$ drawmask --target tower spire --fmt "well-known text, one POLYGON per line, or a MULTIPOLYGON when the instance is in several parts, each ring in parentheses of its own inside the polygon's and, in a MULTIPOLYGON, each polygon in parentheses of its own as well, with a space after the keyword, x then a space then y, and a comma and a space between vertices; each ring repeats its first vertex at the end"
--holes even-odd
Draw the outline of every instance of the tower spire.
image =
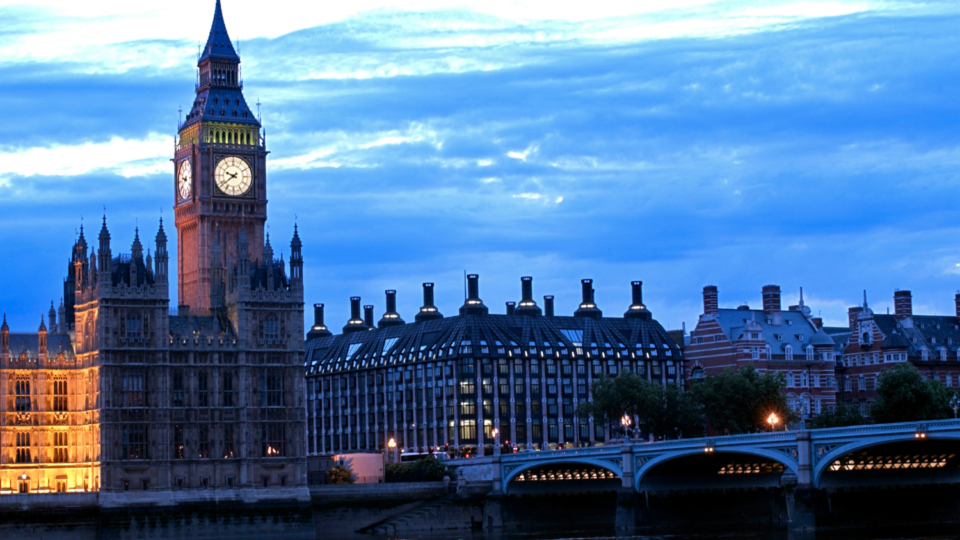
POLYGON ((208 39, 201 55, 198 63, 211 58, 218 60, 234 61, 239 63, 240 59, 231 42, 225 24, 220 0, 217 0, 212 24, 208 39))

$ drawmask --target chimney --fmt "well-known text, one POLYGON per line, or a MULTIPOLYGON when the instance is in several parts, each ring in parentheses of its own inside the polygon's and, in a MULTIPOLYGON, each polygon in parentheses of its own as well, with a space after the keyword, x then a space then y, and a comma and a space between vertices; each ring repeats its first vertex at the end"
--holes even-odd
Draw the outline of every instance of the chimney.
POLYGON ((813 324, 816 330, 818 330, 822 329, 823 325, 823 323, 822 318, 817 317, 812 319, 813 324))
POLYGON ((415 316, 415 322, 421 322, 427 320, 444 318, 434 305, 434 284, 429 282, 422 284, 423 290, 423 305, 420 309, 419 313, 415 316))
POLYGON ((364 322, 361 316, 361 298, 357 296, 350 298, 351 306, 351 316, 346 325, 343 329, 343 333, 348 333, 366 329, 365 328, 364 322))
POLYGON ((581 279, 582 291, 582 301, 578 308, 573 315, 576 317, 587 317, 598 318, 602 317, 602 311, 597 308, 594 298, 594 290, 592 286, 592 279, 581 279))
MULTIPOLYGON (((550 295, 544 295, 544 312, 545 316, 550 317, 554 317, 554 296, 550 295)), ((958 313, 960 313, 960 294, 957 295, 958 299, 958 313)))
POLYGON ((628 309, 623 316, 626 318, 640 318, 650 320, 652 316, 643 303, 642 298, 642 281, 631 281, 632 302, 628 309))
POLYGON ((324 304, 314 304, 314 322, 307 335, 307 339, 330 336, 332 334, 327 328, 324 323, 324 304))
POLYGON ((772 315, 781 311, 781 294, 780 287, 776 285, 767 285, 762 288, 763 310, 766 315, 772 315))
POLYGON ((374 305, 364 305, 364 325, 371 329, 375 328, 374 319, 374 305))
POLYGON ((718 298, 718 288, 715 286, 709 285, 704 287, 703 288, 703 313, 706 315, 715 315, 719 313, 718 298))
POLYGON ((912 298, 911 291, 908 290, 904 291, 899 290, 894 292, 894 302, 895 316, 900 319, 912 316, 912 298))
POLYGON ((405 323, 396 311, 396 290, 385 290, 386 300, 386 310, 383 316, 377 326, 381 328, 389 326, 406 324, 405 323))
POLYGON ((862 308, 858 306, 848 308, 848 324, 850 329, 856 332, 858 328, 857 322, 858 320, 858 316, 862 308))
POLYGON ((479 278, 477 274, 469 274, 467 277, 467 298, 460 310, 460 315, 487 315, 488 309, 482 302, 479 296, 479 278))
POLYGON ((506 302, 506 315, 511 316, 515 315, 516 309, 516 303, 511 301, 507 301, 509 302, 506 302))
POLYGON ((532 286, 532 277, 528 276, 521 277, 521 299, 515 311, 519 315, 541 315, 542 312, 533 299, 532 286))

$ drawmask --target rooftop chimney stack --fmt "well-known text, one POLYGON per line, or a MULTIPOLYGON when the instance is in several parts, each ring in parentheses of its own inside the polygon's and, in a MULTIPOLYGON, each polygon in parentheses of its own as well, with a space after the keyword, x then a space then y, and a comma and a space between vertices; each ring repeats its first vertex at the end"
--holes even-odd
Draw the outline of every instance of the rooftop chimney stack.
POLYGON ((443 316, 434 305, 434 283, 427 282, 423 284, 423 305, 420 309, 419 313, 415 316, 415 321, 420 322, 427 320, 438 319, 443 318, 443 316))
POLYGON ((602 317, 602 311, 597 308, 595 301, 595 292, 592 285, 592 279, 581 279, 582 293, 582 301, 578 308, 573 315, 576 317, 587 317, 598 318, 602 317))
POLYGON ((770 316, 781 311, 781 291, 779 286, 775 285, 767 285, 762 288, 763 310, 766 315, 770 316))
POLYGON ((324 304, 320 303, 321 304, 314 304, 314 321, 313 325, 308 332, 307 337, 308 340, 313 338, 329 336, 333 334, 327 328, 324 323, 324 304))
MULTIPOLYGON (((544 295, 544 315, 548 317, 554 317, 554 296, 550 295, 544 295)), ((958 313, 960 313, 960 294, 958 294, 958 313)))
POLYGON ((521 277, 521 299, 515 311, 519 315, 541 315, 542 312, 533 299, 532 284, 532 277, 528 276, 521 277))
POLYGON ((506 315, 511 316, 515 315, 516 307, 516 303, 511 301, 507 301, 509 302, 506 302, 506 315))
POLYGON ((375 328, 374 319, 374 305, 364 305, 364 325, 371 329, 375 328))
POLYGON ((477 274, 469 274, 467 277, 467 298, 464 304, 460 309, 460 315, 480 314, 484 315, 488 313, 488 308, 484 305, 479 296, 479 278, 477 274))
POLYGON ((912 316, 912 295, 910 290, 899 290, 894 292, 894 302, 895 316, 900 319, 912 316))
POLYGON ((366 329, 364 321, 361 317, 361 300, 360 296, 350 297, 351 307, 351 316, 346 325, 343 329, 343 333, 348 333, 366 329))
POLYGON ((704 315, 716 315, 719 313, 718 294, 718 288, 715 286, 709 285, 704 287, 703 288, 703 303, 704 315))
POLYGON ((818 330, 822 329, 823 325, 823 323, 822 318, 817 317, 812 319, 813 324, 816 330, 818 330))
POLYGON ((626 318, 634 318, 651 319, 652 316, 643 303, 642 298, 642 281, 631 281, 632 302, 628 309, 623 316, 626 318))
POLYGON ((396 290, 385 290, 386 300, 386 311, 377 326, 381 328, 389 326, 400 325, 405 324, 405 323, 396 311, 396 290))

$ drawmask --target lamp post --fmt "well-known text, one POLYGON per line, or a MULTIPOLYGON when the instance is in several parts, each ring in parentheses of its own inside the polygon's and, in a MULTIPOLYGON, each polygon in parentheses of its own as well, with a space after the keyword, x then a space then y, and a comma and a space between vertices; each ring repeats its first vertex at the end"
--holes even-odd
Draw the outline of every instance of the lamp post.
POLYGON ((624 444, 629 444, 629 435, 630 427, 632 423, 632 420, 628 414, 624 413, 620 420, 621 425, 624 431, 624 444))
POLYGON ((492 431, 494 442, 494 455, 500 455, 499 429, 495 427, 492 431))
POLYGON ((957 418, 958 409, 960 409, 960 398, 955 394, 949 402, 949 406, 953 409, 955 418, 956 420, 957 418))
POLYGON ((776 426, 780 421, 779 417, 774 413, 772 413, 767 417, 767 422, 770 426, 771 427, 771 431, 775 431, 776 430, 776 426))
POLYGON ((392 457, 392 461, 395 463, 399 462, 397 454, 397 446, 396 442, 394 438, 390 438, 388 442, 388 447, 390 451, 392 457))

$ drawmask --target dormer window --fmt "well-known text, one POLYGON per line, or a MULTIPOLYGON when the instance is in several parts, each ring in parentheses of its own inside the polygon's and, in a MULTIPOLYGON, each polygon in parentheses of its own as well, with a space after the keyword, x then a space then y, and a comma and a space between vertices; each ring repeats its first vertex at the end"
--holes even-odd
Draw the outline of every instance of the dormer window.
POLYGON ((798 341, 803 342, 805 337, 805 336, 801 334, 799 334, 795 335, 795 337, 798 341))
POLYGON ((220 98, 216 97, 214 99, 214 104, 219 104, 219 99, 220 98))

